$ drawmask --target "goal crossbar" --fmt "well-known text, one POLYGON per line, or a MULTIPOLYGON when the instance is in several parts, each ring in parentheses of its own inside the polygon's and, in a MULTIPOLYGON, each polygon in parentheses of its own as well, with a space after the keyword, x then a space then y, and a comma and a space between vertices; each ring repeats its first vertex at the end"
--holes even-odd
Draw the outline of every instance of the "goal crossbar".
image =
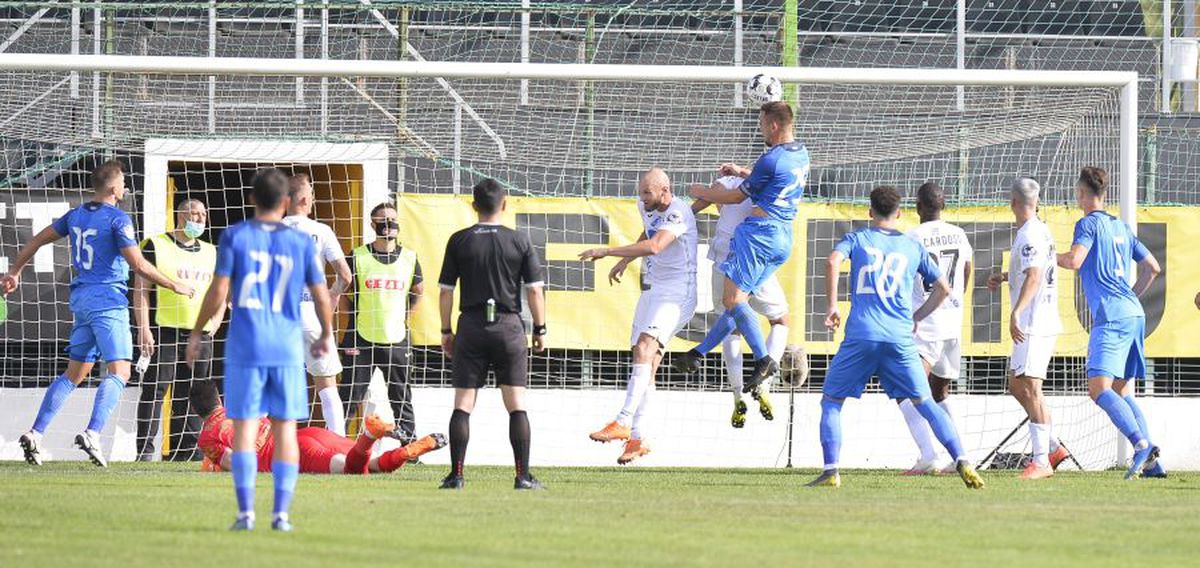
POLYGON ((770 74, 785 83, 898 85, 981 86, 1107 87, 1120 89, 1120 214, 1136 231, 1137 129, 1138 73, 1130 71, 1063 71, 1021 70, 880 68, 762 67, 678 65, 567 64, 539 63, 344 60, 306 59, 221 58, 110 55, 0 54, 0 71, 94 72, 167 74, 341 77, 416 77, 450 79, 575 80, 640 82, 663 81, 698 82, 740 82, 757 73, 770 74))

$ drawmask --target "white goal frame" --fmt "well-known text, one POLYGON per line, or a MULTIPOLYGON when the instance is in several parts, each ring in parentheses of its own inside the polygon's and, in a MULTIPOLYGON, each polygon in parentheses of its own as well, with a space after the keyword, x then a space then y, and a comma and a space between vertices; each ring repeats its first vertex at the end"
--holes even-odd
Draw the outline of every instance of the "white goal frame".
POLYGON ((766 67, 674 65, 495 63, 463 62, 174 57, 163 56, 0 54, 0 71, 109 72, 208 75, 248 75, 398 78, 402 77, 549 80, 720 82, 740 83, 758 72, 778 77, 783 83, 900 85, 1089 87, 1119 87, 1120 162, 1119 215, 1137 232, 1137 123, 1139 74, 1133 71, 1071 71, 869 68, 766 67))

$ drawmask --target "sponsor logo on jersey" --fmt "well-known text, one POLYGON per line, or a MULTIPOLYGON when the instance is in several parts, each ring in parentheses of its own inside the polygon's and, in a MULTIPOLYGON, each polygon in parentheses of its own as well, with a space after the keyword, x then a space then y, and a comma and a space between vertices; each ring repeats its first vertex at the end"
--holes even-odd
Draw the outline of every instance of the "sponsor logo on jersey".
POLYGON ((381 278, 369 278, 364 281, 364 284, 367 289, 390 290, 399 290, 403 288, 402 281, 392 278, 381 278))

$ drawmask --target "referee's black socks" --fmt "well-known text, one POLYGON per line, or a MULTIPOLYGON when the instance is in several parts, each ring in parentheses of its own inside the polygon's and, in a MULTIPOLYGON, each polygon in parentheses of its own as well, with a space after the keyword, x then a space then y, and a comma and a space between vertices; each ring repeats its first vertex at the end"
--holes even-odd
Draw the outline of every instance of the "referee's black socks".
POLYGON ((463 465, 470 434, 469 419, 471 414, 459 409, 454 409, 449 424, 449 437, 451 460, 451 476, 463 477, 463 465))
POLYGON ((529 475, 529 462, 531 434, 529 421, 525 410, 518 410, 510 413, 510 442, 513 449, 516 478, 524 478, 529 475))

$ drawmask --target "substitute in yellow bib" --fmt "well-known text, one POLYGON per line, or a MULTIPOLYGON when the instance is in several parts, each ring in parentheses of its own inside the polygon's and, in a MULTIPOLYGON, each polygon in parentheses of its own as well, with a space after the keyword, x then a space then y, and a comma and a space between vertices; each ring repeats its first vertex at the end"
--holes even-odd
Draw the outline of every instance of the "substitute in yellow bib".
POLYGON ((200 239, 208 219, 204 203, 194 199, 188 199, 178 204, 175 230, 144 240, 141 245, 145 258, 161 272, 192 287, 196 292, 192 299, 162 287, 155 287, 143 277, 137 276, 133 297, 134 316, 138 331, 139 365, 148 356, 150 364, 141 374, 141 393, 137 413, 137 445, 139 461, 153 461, 162 408, 168 387, 172 387, 169 451, 168 460, 188 460, 201 458, 195 444, 202 424, 195 412, 190 409, 189 398, 193 382, 211 380, 212 339, 223 318, 224 306, 206 328, 201 357, 193 369, 184 362, 188 336, 199 314, 201 304, 212 279, 216 260, 216 247, 200 239))
POLYGON ((353 273, 353 282, 341 299, 341 308, 349 315, 349 323, 341 346, 348 359, 349 380, 342 379, 341 396, 348 406, 347 411, 362 402, 374 370, 380 369, 386 381, 389 401, 397 424, 396 435, 404 443, 416 437, 410 385, 407 376, 410 353, 408 338, 408 315, 420 299, 423 289, 421 268, 415 252, 399 245, 396 240, 399 227, 395 207, 390 203, 383 203, 372 209, 370 216, 377 239, 353 250, 348 260, 353 273))

